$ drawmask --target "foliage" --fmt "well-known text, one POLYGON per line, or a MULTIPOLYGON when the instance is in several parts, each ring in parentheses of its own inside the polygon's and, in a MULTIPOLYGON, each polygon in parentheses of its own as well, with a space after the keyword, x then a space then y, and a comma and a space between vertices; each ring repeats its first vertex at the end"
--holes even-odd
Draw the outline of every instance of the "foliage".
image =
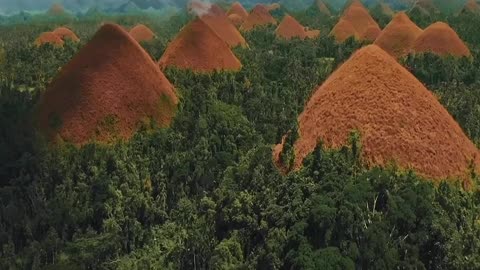
MULTIPOLYGON (((30 45, 37 34, 54 26, 48 23, 0 28, 0 41, 5 51, 5 60, 0 67, 0 249, 0 269, 480 269, 480 195, 477 188, 467 192, 457 185, 443 182, 437 186, 411 172, 395 168, 367 168, 361 162, 359 133, 352 133, 349 145, 337 150, 324 149, 321 143, 306 160, 301 170, 283 176, 272 162, 272 145, 280 142, 282 136, 291 130, 288 142, 290 149, 297 136, 296 120, 304 105, 317 86, 361 45, 352 40, 340 45, 325 34, 315 40, 276 40, 272 27, 243 33, 249 44, 249 49, 234 49, 244 68, 238 73, 199 74, 173 69, 166 70, 165 74, 175 86, 181 101, 175 119, 170 128, 142 129, 130 141, 120 141, 107 145, 93 143, 80 148, 70 145, 52 146, 36 133, 32 119, 36 102, 50 80, 95 31, 99 18, 74 22, 71 26, 81 36, 82 44, 68 44, 62 50, 47 46, 38 48, 30 45), (17 30, 20 38, 9 38, 17 30)), ((478 143, 480 133, 477 84, 478 70, 476 44, 472 45, 474 60, 441 58, 428 55, 405 59, 405 65, 435 92, 446 107, 472 139, 478 143)), ((188 18, 185 14, 160 22, 141 17, 119 16, 116 20, 132 27, 136 20, 146 19, 159 36, 156 41, 143 45, 154 59, 158 59, 168 42, 188 18)), ((297 13, 302 23, 326 33, 335 20, 316 18, 313 9, 297 13)), ((475 27, 458 31, 474 44, 475 27)), ((469 21, 454 20, 456 26, 469 25, 469 21)))

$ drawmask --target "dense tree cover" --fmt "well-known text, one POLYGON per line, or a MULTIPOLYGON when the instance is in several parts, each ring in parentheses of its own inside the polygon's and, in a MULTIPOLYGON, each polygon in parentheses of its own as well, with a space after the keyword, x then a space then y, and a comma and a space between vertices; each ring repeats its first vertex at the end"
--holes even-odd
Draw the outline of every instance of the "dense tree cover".
MULTIPOLYGON (((476 188, 465 192, 459 185, 443 183, 436 186, 411 172, 392 166, 388 168, 366 168, 361 161, 359 137, 353 132, 349 145, 337 150, 326 150, 321 145, 305 160, 303 170, 287 175, 282 175, 272 162, 272 145, 279 142, 282 135, 290 131, 295 133, 296 119, 313 90, 360 45, 352 40, 338 45, 326 35, 314 40, 276 40, 271 27, 244 33, 250 48, 234 50, 244 65, 240 72, 203 75, 169 68, 165 74, 176 87, 181 100, 176 117, 169 129, 142 129, 129 141, 106 145, 93 143, 80 148, 69 145, 51 146, 37 134, 30 119, 39 95, 58 70, 82 45, 68 44, 63 50, 46 46, 37 49, 30 44, 39 31, 52 25, 24 27, 24 35, 14 42, 8 34, 0 34, 6 53, 0 71, 0 248, 0 269, 480 269, 480 193, 476 188)), ((471 63, 425 56, 406 61, 420 78, 426 81, 470 136, 478 142, 479 134, 476 82, 478 68, 471 68, 471 63), (443 78, 450 65, 458 65, 458 72, 443 78), (465 71, 471 72, 474 79, 466 80, 465 71)), ((158 27, 159 40, 144 45, 154 58, 159 58, 165 46, 185 20, 186 16, 178 16, 158 27)), ((302 22, 313 28, 327 29, 332 20, 316 20, 311 10, 301 14, 302 22)), ((91 21, 71 25, 80 33, 83 44, 94 31, 96 23, 91 21)), ((136 18, 122 17, 118 21, 133 25, 136 18)), ((5 27, 10 35, 15 30, 5 27)))

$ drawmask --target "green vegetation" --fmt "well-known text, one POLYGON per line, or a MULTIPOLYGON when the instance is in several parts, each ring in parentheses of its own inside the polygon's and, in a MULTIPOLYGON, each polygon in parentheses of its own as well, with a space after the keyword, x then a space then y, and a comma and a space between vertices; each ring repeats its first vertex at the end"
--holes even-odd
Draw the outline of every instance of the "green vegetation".
MULTIPOLYGON (((171 69, 164 73, 178 90, 181 101, 171 128, 139 131, 132 140, 111 145, 89 144, 79 149, 71 145, 51 147, 33 130, 31 119, 38 97, 55 74, 94 33, 100 20, 81 20, 70 25, 82 40, 80 45, 69 44, 62 50, 47 46, 36 48, 31 44, 38 34, 56 26, 51 23, 0 27, 0 42, 5 50, 5 61, 0 67, 0 229, 0 269, 480 269, 480 192, 476 189, 465 191, 458 185, 443 183, 436 186, 411 172, 394 168, 366 168, 359 160, 360 147, 358 134, 352 133, 350 145, 334 151, 323 149, 321 145, 305 160, 303 170, 283 176, 272 163, 272 147, 290 130, 295 137, 296 119, 315 87, 320 84, 361 45, 352 41, 339 45, 325 35, 335 20, 317 19, 314 9, 297 14, 301 22, 315 29, 322 29, 322 37, 315 40, 276 40, 271 28, 244 34, 251 48, 234 50, 245 66, 240 72, 203 75, 171 69)), ((480 138, 480 94, 477 89, 480 32, 472 25, 476 18, 447 18, 463 39, 468 41, 475 61, 446 59, 430 56, 405 60, 405 64, 433 90, 466 132, 477 143, 480 138)), ((114 20, 129 27, 139 20, 150 26, 160 38, 152 43, 144 44, 154 59, 158 59, 165 47, 188 17, 182 15, 160 22, 147 18, 126 16, 114 20)))

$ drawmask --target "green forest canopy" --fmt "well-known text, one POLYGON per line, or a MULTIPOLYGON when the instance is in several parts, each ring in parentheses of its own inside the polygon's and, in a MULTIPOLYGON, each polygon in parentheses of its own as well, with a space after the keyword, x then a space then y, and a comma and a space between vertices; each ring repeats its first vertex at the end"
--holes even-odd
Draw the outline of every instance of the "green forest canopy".
MULTIPOLYGON (((32 128, 30 120, 39 95, 58 71, 92 35, 103 17, 93 19, 65 21, 81 38, 82 44, 67 43, 62 50, 47 45, 36 49, 31 43, 39 33, 63 23, 59 21, 1 27, 0 40, 4 53, 0 54, 0 206, 0 269, 403 269, 480 269, 480 194, 477 188, 467 191, 455 184, 444 182, 437 186, 409 171, 402 171, 394 166, 387 168, 366 168, 359 160, 359 139, 353 136, 350 145, 334 151, 318 147, 307 159, 299 172, 283 175, 272 164, 272 147, 293 125, 315 86, 321 84, 333 70, 362 45, 352 40, 340 45, 324 34, 316 40, 276 40, 272 27, 244 33, 250 48, 234 50, 245 66, 239 73, 219 73, 204 75, 170 69, 165 74, 181 94, 182 102, 171 128, 139 131, 131 141, 105 145, 93 143, 80 148, 69 145, 51 148, 32 128)), ((428 55, 406 59, 404 64, 433 91, 474 142, 480 143, 480 96, 478 92, 480 19, 472 14, 459 17, 443 17, 470 46, 474 60, 444 58, 428 55)), ((178 14, 166 21, 139 15, 122 15, 108 18, 128 27, 142 21, 158 33, 159 39, 144 46, 154 59, 159 59, 168 42, 189 19, 186 14, 178 14)), ((303 24, 327 34, 336 19, 321 18, 313 8, 292 14, 303 24)), ((418 25, 427 25, 440 18, 412 17, 418 25)))

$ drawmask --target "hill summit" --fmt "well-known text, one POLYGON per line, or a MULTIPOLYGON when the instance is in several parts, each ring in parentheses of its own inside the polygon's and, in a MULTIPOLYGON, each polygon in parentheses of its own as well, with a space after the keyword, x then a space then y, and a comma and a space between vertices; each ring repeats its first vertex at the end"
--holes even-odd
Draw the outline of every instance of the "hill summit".
POLYGON ((318 9, 320 12, 321 13, 328 16, 331 16, 332 14, 330 10, 327 6, 323 0, 316 0, 316 5, 318 9))
POLYGON ((243 23, 244 20, 243 19, 240 15, 236 14, 232 14, 228 15, 228 19, 232 22, 231 23, 237 27, 240 27, 243 23))
POLYGON ((96 140, 102 142, 108 142, 116 138, 129 139, 141 123, 154 123, 160 126, 167 126, 172 119, 178 101, 173 87, 150 57, 130 35, 117 25, 104 24, 93 37, 73 58, 60 72, 54 79, 40 99, 38 107, 38 120, 41 131, 51 139, 58 139, 80 145, 96 140))
POLYGON ((67 13, 66 12, 64 8, 61 4, 57 3, 56 3, 52 5, 48 11, 47 14, 53 16, 63 15, 67 13))
POLYGON ((160 68, 165 68, 171 66, 182 69, 190 69, 199 72, 212 72, 222 70, 236 71, 240 70, 242 66, 240 62, 230 49, 230 47, 202 20, 197 18, 183 28, 175 38, 168 46, 164 54, 159 61, 160 68))
POLYGON ((199 18, 207 25, 223 40, 231 47, 235 47, 239 46, 246 47, 246 41, 237 29, 230 20, 225 12, 219 6, 214 4, 210 8, 207 13, 204 14, 199 18))
POLYGON ((450 55, 460 57, 464 56, 468 57, 471 56, 470 50, 468 48, 459 37, 455 31, 447 24, 442 22, 438 22, 431 25, 424 30, 422 34, 418 36, 414 43, 412 47, 412 53, 421 53, 430 52, 442 56, 446 55, 450 55))
POLYGON ((74 42, 79 42, 80 40, 76 34, 72 31, 69 29, 65 27, 59 27, 52 32, 63 40, 70 40, 74 42))
POLYGON ((336 41, 340 43, 343 42, 349 38, 352 37, 356 39, 359 39, 359 35, 356 31, 352 24, 347 20, 341 18, 338 22, 334 27, 330 33, 330 35, 334 37, 336 41))
POLYGON ((138 42, 147 42, 152 40, 155 38, 155 34, 154 33, 151 29, 146 26, 142 24, 138 24, 130 30, 129 34, 138 42))
POLYGON ((242 5, 242 4, 238 2, 234 2, 230 8, 227 12, 227 15, 237 14, 242 20, 246 19, 248 17, 248 13, 242 5))
POLYGON ((362 3, 358 0, 354 0, 344 11, 343 14, 338 23, 340 26, 336 25, 333 29, 331 33, 336 39, 336 40, 341 42, 351 36, 364 40, 368 40, 372 41, 376 39, 379 34, 380 34, 381 30, 378 24, 371 16, 368 11, 362 3), (345 21, 350 23, 354 30, 353 32, 351 27, 346 25, 345 21))
POLYGON ((54 33, 52 32, 45 32, 41 34, 40 34, 38 38, 34 42, 36 46, 40 46, 46 44, 50 44, 57 47, 62 47, 64 43, 64 41, 58 36, 54 33))
POLYGON ((242 30, 247 31, 251 30, 256 27, 272 24, 276 26, 277 22, 272 16, 264 5, 258 4, 253 9, 245 20, 241 27, 242 30))
POLYGON ((319 35, 319 30, 311 30, 307 31, 304 26, 303 26, 293 17, 289 15, 286 15, 275 31, 277 37, 283 38, 288 40, 296 37, 302 39, 308 38, 315 37, 319 35))
POLYGON ((385 3, 380 3, 380 7, 383 15, 390 17, 392 17, 396 14, 395 13, 392 9, 389 4, 385 3))
POLYGON ((401 12, 397 14, 381 33, 374 43, 396 58, 404 56, 408 54, 416 39, 422 34, 422 30, 414 23, 410 19, 405 12, 401 12))
POLYGON ((462 13, 471 13, 476 14, 480 13, 480 6, 476 0, 468 0, 464 6, 463 10, 462 8, 462 13))
MULTIPOLYGON (((450 177, 463 177, 468 174, 470 161, 474 162, 476 169, 480 165, 477 148, 467 137, 453 118, 428 89, 393 58, 376 45, 369 45, 359 50, 324 82, 311 97, 299 118, 298 140, 294 144, 295 159, 293 168, 299 168, 307 155, 313 151, 320 141, 328 148, 339 148, 348 144, 349 135, 355 129, 361 134, 362 155, 363 161, 370 166, 386 166, 393 161, 401 168, 415 170, 421 175, 435 179, 450 177)), ((279 145, 276 149, 274 156, 278 162, 283 147, 279 145)))
POLYGON ((294 37, 298 37, 302 39, 306 37, 305 29, 304 28, 296 19, 289 15, 286 15, 281 22, 275 31, 276 35, 283 38, 288 39, 290 39, 294 37))

